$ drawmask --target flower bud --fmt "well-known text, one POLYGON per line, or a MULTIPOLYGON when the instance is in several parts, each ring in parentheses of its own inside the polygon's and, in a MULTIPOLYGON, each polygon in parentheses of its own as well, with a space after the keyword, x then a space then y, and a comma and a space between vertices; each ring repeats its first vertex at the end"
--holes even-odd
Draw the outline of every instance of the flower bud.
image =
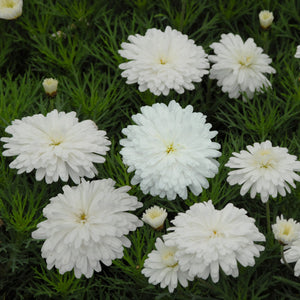
POLYGON ((45 78, 42 84, 45 91, 48 96, 54 97, 56 95, 58 83, 58 80, 51 78, 45 78))
POLYGON ((15 19, 22 15, 23 0, 4 0, 0 1, 0 19, 5 19, 10 20, 15 19))
POLYGON ((259 19, 261 27, 266 30, 267 29, 270 27, 274 19, 273 13, 267 10, 264 10, 259 13, 259 19))
POLYGON ((142 220, 153 228, 157 230, 159 230, 163 228, 163 225, 165 220, 167 216, 167 214, 166 210, 157 206, 154 206, 146 210, 142 217, 142 220))

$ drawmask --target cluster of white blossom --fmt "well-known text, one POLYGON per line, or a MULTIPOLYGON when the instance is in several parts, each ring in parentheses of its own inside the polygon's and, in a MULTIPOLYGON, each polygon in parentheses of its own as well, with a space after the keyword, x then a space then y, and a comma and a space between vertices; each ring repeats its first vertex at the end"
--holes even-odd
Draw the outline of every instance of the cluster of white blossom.
MULTIPOLYGON (((50 199, 50 203, 43 210, 44 219, 32 234, 32 238, 45 240, 41 250, 49 269, 55 266, 61 274, 74 269, 77 278, 83 275, 90 279, 94 271, 101 272, 101 263, 107 266, 112 265, 112 260, 123 257, 123 249, 131 244, 126 235, 144 223, 133 214, 127 213, 143 206, 135 197, 128 194, 130 187, 113 188, 115 183, 112 179, 85 181, 83 177, 94 178, 98 172, 94 163, 103 163, 110 144, 105 131, 99 129, 91 119, 79 122, 75 112, 59 112, 55 109, 46 115, 39 114, 15 120, 4 130, 12 137, 1 137, 4 144, 3 156, 16 156, 9 166, 18 170, 18 174, 35 170, 36 181, 44 178, 47 184, 60 180, 67 182, 70 178, 77 186, 64 185, 62 193, 50 199)), ((221 35, 221 40, 210 45, 215 55, 207 55, 202 47, 180 32, 167 26, 164 32, 156 28, 148 29, 144 36, 137 34, 128 37, 129 43, 122 43, 118 54, 129 60, 119 65, 128 84, 137 83, 141 92, 148 90, 156 95, 168 95, 172 89, 181 94, 195 88, 194 84, 202 81, 204 74, 217 81, 217 85, 232 98, 242 96, 250 99, 271 85, 265 74, 277 73, 270 65, 272 61, 250 37, 244 42, 240 36, 230 33, 221 35)), ((221 155, 220 144, 211 140, 217 135, 217 131, 211 131, 212 125, 206 122, 206 116, 200 112, 195 112, 191 105, 183 107, 173 99, 168 105, 161 103, 141 107, 141 112, 132 116, 135 125, 129 125, 121 131, 127 137, 120 140, 123 163, 128 166, 128 172, 135 172, 130 184, 139 185, 143 193, 173 200, 177 197, 187 200, 189 190, 196 196, 209 187, 208 179, 218 174, 219 162, 215 159, 221 155)), ((149 253, 142 271, 152 284, 158 284, 172 293, 179 283, 184 287, 196 277, 206 279, 210 276, 213 282, 218 282, 220 269, 227 275, 238 277, 238 264, 245 267, 254 265, 264 247, 258 243, 266 240, 255 225, 255 220, 247 215, 247 211, 236 207, 230 203, 220 210, 214 207, 213 200, 192 205, 185 213, 179 213, 171 223, 170 232, 157 239, 155 245, 156 249, 149 253)), ((252 199, 259 193, 262 202, 267 202, 270 197, 285 196, 300 178, 296 172, 300 171, 300 163, 296 156, 288 154, 288 149, 279 146, 273 147, 269 140, 261 143, 255 143, 239 153, 234 152, 225 166, 231 168, 227 180, 230 185, 240 184, 242 197, 249 191, 252 199)), ((300 224, 292 219, 286 220, 281 216, 272 227, 275 238, 285 245, 284 257, 287 262, 296 262, 295 275, 300 276, 300 224)), ((141 219, 156 230, 162 229, 167 216, 166 209, 154 206, 145 211, 141 219)), ((12 19, 21 16, 23 1, 11 0, 0 0, 0 18, 12 19)), ((56 96, 58 79, 48 78, 43 81, 45 92, 52 97, 56 96)), ((271 26, 274 16, 269 11, 262 11, 259 16, 261 27, 265 30, 271 26)), ((300 58, 300 45, 294 57, 300 58)))

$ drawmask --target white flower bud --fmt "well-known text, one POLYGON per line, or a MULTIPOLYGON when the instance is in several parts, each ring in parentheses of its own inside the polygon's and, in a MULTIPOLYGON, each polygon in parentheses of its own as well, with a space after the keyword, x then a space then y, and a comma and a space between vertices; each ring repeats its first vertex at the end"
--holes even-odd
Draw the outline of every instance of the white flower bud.
POLYGON ((166 210, 157 206, 154 206, 146 210, 142 217, 142 220, 153 228, 158 230, 162 229, 164 222, 167 216, 167 214, 166 210))
POLYGON ((259 18, 260 24, 263 29, 268 29, 271 25, 274 19, 273 13, 267 10, 264 10, 259 13, 259 18))
POLYGON ((282 214, 280 218, 277 216, 276 220, 276 224, 272 224, 272 229, 275 239, 276 239, 283 244, 290 244, 294 241, 300 238, 300 224, 291 218, 287 220, 283 218, 282 214))
POLYGON ((0 19, 5 19, 10 20, 15 19, 22 15, 23 0, 0 0, 0 19))
POLYGON ((51 78, 45 78, 42 84, 45 91, 47 95, 52 96, 52 97, 56 95, 58 83, 58 80, 51 78))

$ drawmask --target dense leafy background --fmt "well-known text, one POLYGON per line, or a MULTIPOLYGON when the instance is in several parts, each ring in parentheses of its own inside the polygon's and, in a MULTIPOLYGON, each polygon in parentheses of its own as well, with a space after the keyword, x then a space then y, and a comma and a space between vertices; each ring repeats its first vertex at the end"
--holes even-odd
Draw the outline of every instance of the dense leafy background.
MULTIPOLYGON (((138 186, 133 186, 131 191, 145 206, 135 213, 140 217, 145 209, 155 204, 165 207, 169 214, 166 228, 177 212, 184 211, 193 203, 212 199, 216 207, 221 209, 229 202, 248 211, 248 215, 256 219, 256 224, 267 237, 266 249, 257 260, 255 267, 240 268, 240 276, 235 279, 222 274, 219 283, 214 284, 210 281, 196 280, 185 289, 178 287, 172 296, 164 289, 150 285, 145 277, 140 272, 147 254, 152 250, 156 238, 165 232, 154 232, 147 224, 128 236, 132 242, 132 248, 124 250, 124 258, 90 278, 75 279, 72 271, 61 276, 56 269, 48 271, 44 260, 40 255, 41 242, 34 241, 30 234, 43 219, 42 210, 51 198, 61 192, 62 182, 47 185, 44 181, 36 182, 33 173, 19 175, 8 167, 12 159, 0 156, 0 216, 3 224, 0 228, 0 299, 220 299, 299 299, 300 289, 300 279, 293 276, 293 272, 280 262, 280 247, 266 227, 266 208, 258 198, 240 197, 238 186, 230 187, 226 181, 228 170, 224 166, 233 151, 239 151, 249 144, 270 139, 274 145, 287 147, 291 154, 299 155, 300 117, 300 61, 294 58, 296 47, 300 42, 300 2, 296 0, 276 1, 236 0, 219 1, 205 0, 108 0, 59 0, 55 1, 25 0, 22 17, 12 21, 0 20, 0 136, 7 136, 4 130, 14 119, 39 113, 45 114, 55 108, 62 111, 76 111, 80 120, 91 119, 106 132, 113 144, 104 165, 97 165, 99 172, 98 178, 113 177, 118 186, 129 185, 132 174, 128 174, 119 154, 120 147, 121 129, 131 123, 131 115, 138 112, 141 106, 158 102, 168 103, 173 98, 184 107, 189 104, 193 105, 195 111, 200 111, 207 115, 207 119, 219 133, 216 139, 222 146, 221 166, 218 175, 210 181, 210 188, 197 197, 190 194, 187 201, 180 200, 170 201, 142 194, 138 186), (138 92, 137 85, 126 85, 118 66, 123 60, 118 54, 119 45, 131 34, 144 34, 148 28, 156 27, 163 30, 167 25, 180 30, 204 48, 207 53, 212 53, 209 44, 219 40, 222 33, 240 34, 244 40, 250 37, 273 59, 272 65, 278 72, 270 78, 273 88, 245 103, 240 99, 229 99, 216 84, 205 76, 203 82, 196 85, 195 91, 187 91, 181 96, 172 91, 167 97, 138 92), (47 77, 53 77, 59 80, 58 95, 53 99, 49 99, 42 90, 41 81, 47 77), (270 30, 265 32, 260 29, 257 15, 263 8, 274 12, 275 22, 270 30), (54 38, 50 35, 60 30, 65 33, 65 38, 54 38)), ((288 196, 270 200, 271 224, 279 214, 300 220, 300 184, 288 196)))

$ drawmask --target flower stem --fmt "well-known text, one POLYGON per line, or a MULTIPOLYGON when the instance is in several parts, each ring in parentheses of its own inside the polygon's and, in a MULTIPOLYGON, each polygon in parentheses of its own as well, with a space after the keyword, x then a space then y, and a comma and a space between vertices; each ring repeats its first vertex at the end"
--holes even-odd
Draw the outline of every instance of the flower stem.
POLYGON ((270 216, 270 210, 269 201, 267 201, 266 204, 266 210, 267 226, 267 233, 270 234, 271 232, 270 216))
POLYGON ((179 31, 182 31, 183 27, 184 15, 185 15, 186 5, 186 0, 182 0, 181 14, 180 17, 179 31))

